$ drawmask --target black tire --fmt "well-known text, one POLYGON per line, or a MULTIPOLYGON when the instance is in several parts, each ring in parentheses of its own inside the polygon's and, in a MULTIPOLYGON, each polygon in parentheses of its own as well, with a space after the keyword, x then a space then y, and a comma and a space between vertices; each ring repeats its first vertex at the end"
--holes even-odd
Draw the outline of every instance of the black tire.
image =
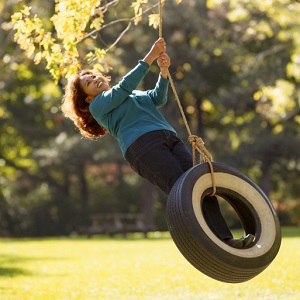
POLYGON ((214 162, 213 164, 216 189, 216 194, 227 200, 234 208, 240 219, 246 233, 251 233, 255 235, 255 240, 248 248, 238 249, 228 246, 215 235, 206 223, 202 210, 203 199, 209 195, 212 191, 211 175, 208 163, 199 164, 189 170, 178 179, 169 195, 167 205, 167 221, 170 233, 176 245, 185 258, 197 269, 208 276, 217 280, 230 283, 238 283, 246 281, 258 275, 271 263, 278 253, 281 242, 281 232, 278 218, 272 204, 260 188, 250 179, 238 171, 223 164, 214 162))

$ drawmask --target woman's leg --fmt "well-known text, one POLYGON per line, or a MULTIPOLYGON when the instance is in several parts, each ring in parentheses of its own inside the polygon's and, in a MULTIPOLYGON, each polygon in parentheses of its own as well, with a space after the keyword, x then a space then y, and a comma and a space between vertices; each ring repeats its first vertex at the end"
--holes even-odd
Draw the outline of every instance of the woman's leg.
POLYGON ((209 197, 211 196, 206 196, 203 200, 203 214, 206 221, 210 228, 216 236, 217 236, 222 240, 228 239, 232 239, 233 237, 231 232, 222 214, 221 213, 218 201, 216 197, 215 196, 209 197))
POLYGON ((126 160, 130 163, 131 167, 141 176, 160 188, 163 191, 168 194, 176 181, 184 172, 181 166, 170 150, 172 141, 175 134, 169 131, 156 131, 150 132, 140 137, 130 146, 125 155, 126 160))
MULTIPOLYGON (((134 170, 142 177, 146 179, 158 187, 168 195, 171 189, 179 177, 192 166, 192 158, 190 153, 180 139, 174 134, 168 131, 155 131, 146 134, 141 137, 130 146, 125 155, 126 159, 134 170)), ((211 197, 212 201, 204 201, 203 206, 204 215, 209 226, 216 235, 222 239, 231 238, 233 237, 222 215, 216 197, 211 197)))

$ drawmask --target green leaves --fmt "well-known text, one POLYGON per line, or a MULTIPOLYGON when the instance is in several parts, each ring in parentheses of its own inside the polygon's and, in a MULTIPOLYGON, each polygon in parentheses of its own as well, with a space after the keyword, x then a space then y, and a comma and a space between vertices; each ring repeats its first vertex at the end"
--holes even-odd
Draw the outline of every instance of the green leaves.
POLYGON ((296 107, 296 103, 294 100, 295 87, 292 83, 285 80, 280 79, 276 81, 276 86, 265 86, 258 92, 254 95, 254 99, 259 101, 257 108, 258 112, 264 115, 268 118, 285 118, 287 114, 291 112, 296 107))
MULTIPOLYGON (((36 16, 31 16, 31 8, 26 6, 19 12, 12 15, 12 21, 16 31, 15 36, 15 40, 26 53, 28 57, 33 59, 36 64, 39 64, 44 57, 47 63, 47 68, 56 82, 62 77, 69 77, 78 71, 82 66, 81 60, 78 50, 78 43, 83 40, 89 30, 93 29, 100 30, 104 20, 103 13, 99 7, 101 0, 83 1, 65 0, 63 1, 56 1, 55 12, 51 19, 55 32, 56 37, 52 38, 52 32, 47 32, 44 27, 40 18, 36 16)), ((94 53, 94 58, 103 59, 103 51, 97 49, 94 53)), ((98 63, 95 63, 97 69, 99 69, 98 63)), ((90 59, 90 55, 86 58, 90 59)))
POLYGON ((159 27, 159 14, 152 14, 150 15, 149 16, 149 26, 153 26, 155 30, 156 29, 159 27))
MULTIPOLYGON (((103 49, 96 47, 87 54, 80 50, 80 44, 86 39, 91 37, 95 38, 102 29, 105 21, 104 14, 108 11, 109 7, 115 5, 114 1, 108 2, 101 7, 102 0, 56 0, 55 12, 50 19, 52 26, 51 31, 47 31, 40 18, 36 15, 32 16, 31 7, 26 6, 19 12, 15 13, 12 17, 12 21, 15 31, 15 40, 25 52, 28 57, 34 60, 34 64, 39 64, 44 58, 47 63, 46 67, 49 71, 56 82, 62 77, 68 78, 82 68, 87 64, 95 69, 104 71, 104 67, 100 65, 110 47, 103 49)), ((148 4, 148 0, 140 0, 132 2, 131 6, 136 16, 130 19, 117 19, 109 24, 104 24, 108 27, 126 21, 129 23, 133 22, 137 25, 142 19, 143 14, 150 10, 149 7, 145 9, 144 5, 148 4)), ((151 14, 149 17, 149 25, 157 28, 159 24, 158 14, 151 14)), ((125 32, 124 30, 117 39, 113 46, 120 40, 125 32)))

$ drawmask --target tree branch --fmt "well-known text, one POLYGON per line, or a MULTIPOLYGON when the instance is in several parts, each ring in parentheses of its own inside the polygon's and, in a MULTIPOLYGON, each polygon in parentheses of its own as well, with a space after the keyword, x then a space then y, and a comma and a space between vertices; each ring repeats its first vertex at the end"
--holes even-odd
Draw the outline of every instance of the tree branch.
POLYGON ((117 44, 128 30, 129 30, 132 24, 132 22, 128 23, 128 26, 123 30, 114 43, 109 46, 106 50, 106 52, 107 52, 117 44))
MULTIPOLYGON (((113 43, 114 47, 121 38, 129 29, 133 21, 147 13, 154 8, 158 6, 158 3, 153 5, 152 6, 141 13, 131 18, 126 18, 115 20, 107 24, 102 26, 99 30, 94 30, 89 33, 82 38, 82 39, 77 42, 77 44, 81 42, 85 39, 90 37, 99 32, 109 27, 122 22, 128 22, 130 25, 128 25, 126 29, 120 34, 122 35, 120 38, 120 35, 114 43, 113 43)), ((108 6, 108 5, 112 5, 114 4, 110 3, 105 6, 105 10, 106 9, 104 12, 107 10, 108 6)), ((117 0, 112 2, 115 4, 117 4, 118 1, 117 0)), ((111 46, 107 49, 111 49, 113 46, 111 46)))
POLYGON ((110 2, 101 7, 100 8, 103 13, 105 13, 108 9, 110 6, 114 6, 118 4, 119 2, 119 0, 114 0, 110 2))

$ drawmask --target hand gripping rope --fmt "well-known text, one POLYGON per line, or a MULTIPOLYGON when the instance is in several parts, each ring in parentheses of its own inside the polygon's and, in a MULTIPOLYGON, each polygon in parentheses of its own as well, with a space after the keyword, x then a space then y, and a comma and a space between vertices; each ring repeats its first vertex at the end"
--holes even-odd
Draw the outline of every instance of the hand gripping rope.
MULTIPOLYGON (((188 123, 178 95, 172 78, 168 69, 168 76, 170 83, 172 89, 179 108, 185 125, 189 136, 188 139, 191 145, 192 145, 193 163, 194 167, 196 164, 196 151, 198 151, 200 155, 200 163, 207 162, 209 165, 211 173, 211 178, 213 190, 211 194, 209 195, 214 196, 216 192, 216 187, 214 177, 214 172, 212 162, 212 157, 208 150, 206 148, 203 141, 200 137, 197 136, 192 134, 188 123)), ((159 37, 162 38, 162 12, 163 0, 159 0, 159 37)))

